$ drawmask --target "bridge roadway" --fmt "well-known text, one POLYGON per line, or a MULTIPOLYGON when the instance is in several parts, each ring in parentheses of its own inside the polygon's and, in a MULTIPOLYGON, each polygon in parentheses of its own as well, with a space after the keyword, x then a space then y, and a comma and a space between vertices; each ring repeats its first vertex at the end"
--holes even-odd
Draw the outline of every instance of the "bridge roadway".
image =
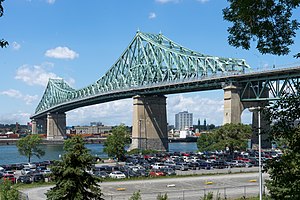
MULTIPOLYGON (((215 197, 218 192, 220 197, 235 198, 244 197, 257 196, 259 191, 258 180, 258 173, 253 171, 257 171, 257 168, 242 169, 253 172, 248 173, 213 175, 211 175, 175 178, 151 179, 143 180, 123 181, 103 182, 100 184, 105 199, 110 200, 110 199, 117 200, 127 200, 134 192, 139 191, 141 192, 143 200, 155 200, 158 194, 163 194, 167 193, 169 199, 180 199, 197 200, 205 194, 209 192, 213 192, 215 197)), ((45 192, 51 188, 51 185, 46 187, 32 188, 22 191, 29 196, 29 200, 37 200, 46 199, 45 192)), ((268 174, 263 174, 264 179, 268 178, 268 174)), ((217 173, 217 170, 213 171, 217 173)), ((194 173, 198 173, 195 170, 194 173)))
POLYGON ((171 81, 156 83, 150 85, 140 86, 132 86, 132 87, 119 90, 115 90, 95 95, 92 95, 84 98, 78 99, 73 100, 59 104, 43 111, 32 115, 30 118, 33 119, 46 117, 47 113, 53 113, 57 112, 61 113, 69 111, 78 108, 86 106, 118 100, 122 99, 131 98, 136 95, 166 95, 171 94, 210 90, 221 89, 228 84, 239 84, 257 80, 276 80, 286 78, 300 78, 300 66, 295 67, 287 68, 269 70, 263 71, 257 71, 248 73, 240 74, 229 74, 231 73, 218 74, 207 77, 202 77, 192 78, 182 81, 171 81))

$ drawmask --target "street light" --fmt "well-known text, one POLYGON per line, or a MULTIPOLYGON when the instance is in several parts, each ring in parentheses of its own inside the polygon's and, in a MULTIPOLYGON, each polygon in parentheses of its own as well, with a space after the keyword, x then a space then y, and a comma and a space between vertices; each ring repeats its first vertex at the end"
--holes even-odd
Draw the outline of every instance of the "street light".
POLYGON ((262 107, 258 106, 259 107, 252 107, 248 108, 250 112, 258 112, 258 136, 259 148, 258 146, 259 150, 259 199, 262 200, 262 170, 261 153, 261 149, 262 151, 261 146, 261 111, 262 107))

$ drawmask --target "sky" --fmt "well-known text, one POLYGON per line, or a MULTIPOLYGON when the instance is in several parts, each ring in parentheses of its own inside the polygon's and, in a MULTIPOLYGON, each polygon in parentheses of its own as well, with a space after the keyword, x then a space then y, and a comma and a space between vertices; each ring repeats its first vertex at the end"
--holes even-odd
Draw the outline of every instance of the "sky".
MULTIPOLYGON (((91 84, 103 76, 119 57, 134 37, 137 31, 152 33, 161 33, 170 39, 183 46, 201 53, 214 56, 245 59, 253 70, 268 70, 275 64, 276 68, 294 66, 300 66, 300 59, 295 59, 292 55, 296 54, 300 47, 299 30, 295 39, 295 44, 291 46, 291 53, 286 56, 262 55, 255 48, 254 44, 250 50, 239 49, 229 46, 227 40, 228 35, 227 28, 232 24, 223 20, 222 9, 228 6, 227 0, 88 0, 84 1, 64 0, 7 0, 3 2, 4 14, 0 19, 0 38, 6 39, 10 45, 6 48, 0 49, 0 124, 12 124, 16 123, 25 124, 30 121, 29 117, 33 114, 43 94, 49 78, 62 78, 74 88, 79 89, 91 84)), ((202 125, 205 118, 208 124, 223 125, 223 90, 202 92, 186 93, 172 95, 167 95, 168 124, 174 124, 176 113, 183 111, 193 113, 195 125, 199 118, 202 125)), ((101 122, 106 125, 117 125, 123 123, 130 126, 132 122, 132 98, 80 108, 67 112, 67 125, 89 125, 92 121, 101 122)), ((242 117, 242 123, 251 123, 251 113, 244 111, 242 117)), ((299 19, 300 14, 295 12, 295 17, 299 19)))

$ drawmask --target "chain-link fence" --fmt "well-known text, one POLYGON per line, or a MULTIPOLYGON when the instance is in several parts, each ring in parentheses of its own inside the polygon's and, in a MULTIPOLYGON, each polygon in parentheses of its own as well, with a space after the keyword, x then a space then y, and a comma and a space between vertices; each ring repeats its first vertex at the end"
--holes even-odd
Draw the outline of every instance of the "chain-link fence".
MULTIPOLYGON (((258 196, 259 194, 259 186, 257 185, 245 185, 245 186, 223 187, 215 188, 211 188, 192 190, 179 190, 175 188, 171 192, 169 189, 166 193, 160 192, 154 192, 144 193, 140 192, 141 196, 143 200, 156 200, 158 195, 163 195, 167 194, 169 200, 198 200, 202 197, 209 194, 210 193, 212 193, 214 198, 212 199, 217 199, 217 197, 220 197, 220 199, 239 198, 244 198, 258 196)), ((127 200, 134 194, 127 193, 124 190, 123 193, 112 195, 105 195, 104 198, 106 200, 127 200)))

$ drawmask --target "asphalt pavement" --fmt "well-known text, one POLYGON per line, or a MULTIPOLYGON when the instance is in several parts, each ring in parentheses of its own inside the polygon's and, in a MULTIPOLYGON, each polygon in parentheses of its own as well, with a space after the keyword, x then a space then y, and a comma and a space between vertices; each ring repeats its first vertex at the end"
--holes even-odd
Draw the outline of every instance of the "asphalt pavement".
MULTIPOLYGON (((205 170, 201 173, 200 170, 191 170, 182 172, 178 171, 178 173, 183 173, 196 174, 207 172, 214 173, 217 175, 207 175, 186 177, 166 178, 125 181, 102 182, 101 185, 102 192, 104 195, 104 199, 111 200, 128 200, 131 195, 135 192, 140 191, 143 200, 155 200, 158 194, 163 194, 167 193, 169 199, 178 199, 197 200, 205 194, 209 192, 213 192, 215 196, 218 195, 223 198, 235 198, 242 197, 257 196, 259 192, 258 182, 258 172, 256 172, 257 168, 233 168, 229 169, 232 173, 228 173, 228 169, 221 170, 205 170), (238 172, 243 171, 244 172, 236 174, 234 172, 236 171, 238 172), (220 173, 226 173, 225 170, 227 170, 227 174, 217 174, 220 173), (250 171, 247 173, 243 173, 246 171, 250 171)), ((46 199, 45 192, 51 188, 51 186, 32 188, 22 191, 28 195, 29 200, 39 200, 46 199)), ((263 179, 268 178, 268 174, 263 174, 263 179)))

